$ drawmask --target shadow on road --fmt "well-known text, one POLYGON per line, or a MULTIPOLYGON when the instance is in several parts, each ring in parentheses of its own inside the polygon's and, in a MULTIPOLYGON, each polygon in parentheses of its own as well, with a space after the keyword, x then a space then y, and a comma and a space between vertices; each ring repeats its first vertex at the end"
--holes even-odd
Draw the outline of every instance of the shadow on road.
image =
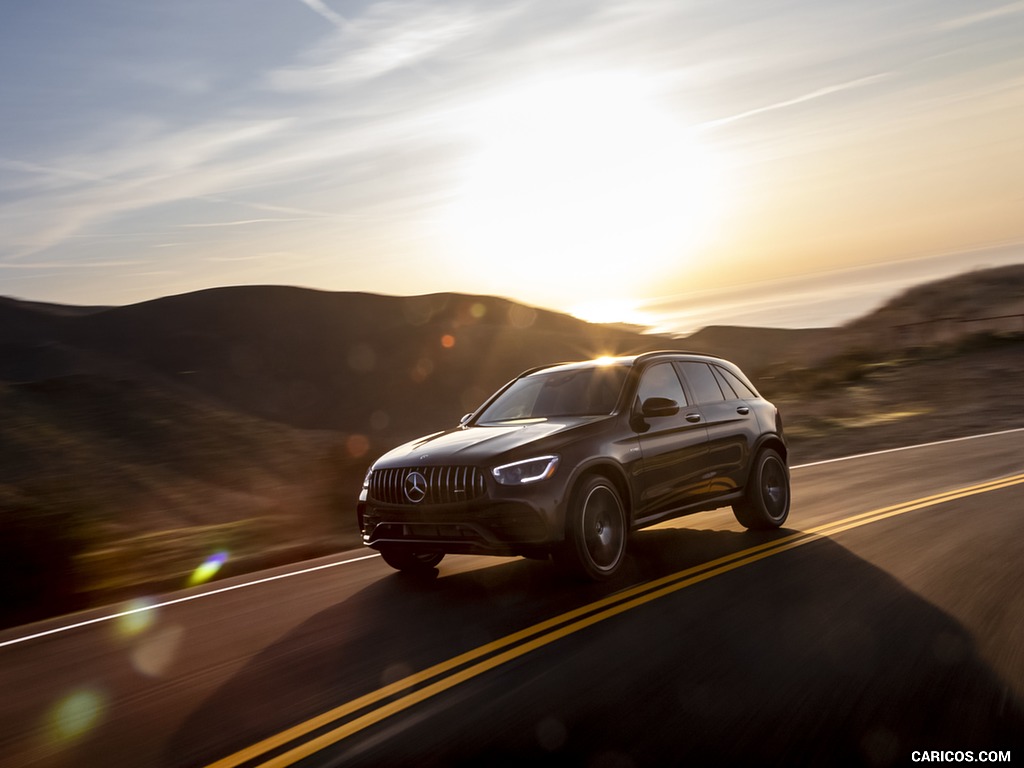
MULTIPOLYGON (((327 763, 341 756, 362 764, 536 763, 636 765, 733 762, 889 765, 907 763, 913 749, 1001 749, 1024 746, 1024 709, 1011 690, 979 656, 971 637, 957 622, 883 572, 831 541, 822 540, 713 578, 561 640, 414 708, 419 717, 385 722, 323 754, 327 763)), ((785 535, 659 528, 636 534, 626 569, 611 584, 572 584, 558 579, 546 563, 517 560, 463 572, 418 581, 392 574, 303 624, 256 656, 240 673, 194 711, 170 741, 165 760, 171 766, 201 764, 241 748, 409 674, 616 591, 785 535)))

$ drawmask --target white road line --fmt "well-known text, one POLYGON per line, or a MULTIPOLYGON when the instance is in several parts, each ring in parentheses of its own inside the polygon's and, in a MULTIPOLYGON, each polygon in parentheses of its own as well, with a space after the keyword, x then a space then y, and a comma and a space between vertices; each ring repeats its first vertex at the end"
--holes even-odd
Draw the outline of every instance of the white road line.
MULTIPOLYGON (((162 608, 244 588, 304 574, 379 557, 374 553, 350 559, 271 576, 149 605, 126 610, 0 642, 2 648, 71 630, 120 618, 145 611, 162 608)), ((793 470, 884 454, 974 439, 991 437, 1024 431, 1024 427, 1008 430, 926 443, 831 459, 794 466, 793 470)))
POLYGON ((882 450, 819 461, 794 466, 789 469, 793 470, 800 469, 856 459, 903 451, 982 438, 999 436, 1024 431, 1024 428, 1015 428, 996 432, 942 440, 927 443, 882 450))
POLYGON ((334 563, 330 563, 223 587, 204 592, 102 616, 71 624, 0 642, 0 648, 91 625, 124 617, 141 612, 162 608, 269 582, 379 557, 379 554, 374 553, 334 563))

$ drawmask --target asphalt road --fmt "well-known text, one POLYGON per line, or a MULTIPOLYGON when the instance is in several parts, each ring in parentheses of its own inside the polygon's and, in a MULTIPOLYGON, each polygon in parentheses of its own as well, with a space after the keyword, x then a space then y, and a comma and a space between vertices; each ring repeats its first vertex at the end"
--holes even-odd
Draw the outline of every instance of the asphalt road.
POLYGON ((433 580, 410 581, 364 550, 153 599, 157 606, 112 619, 113 608, 0 633, 0 766, 473 765, 540 763, 589 766, 758 764, 907 765, 916 750, 966 750, 1024 761, 1024 430, 1016 432, 794 468, 794 503, 787 529, 767 535, 743 532, 727 509, 691 516, 636 534, 626 568, 610 585, 583 585, 561 582, 546 564, 518 559, 448 557, 433 580))

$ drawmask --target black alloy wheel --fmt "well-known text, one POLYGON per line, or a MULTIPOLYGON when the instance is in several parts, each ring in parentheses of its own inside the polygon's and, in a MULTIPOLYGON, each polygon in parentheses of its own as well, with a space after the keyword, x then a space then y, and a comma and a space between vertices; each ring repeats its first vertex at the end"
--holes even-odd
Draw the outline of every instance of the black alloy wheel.
POLYGON ((592 476, 584 481, 575 491, 570 505, 566 540, 563 546, 555 555, 556 562, 570 573, 597 581, 608 579, 618 570, 624 558, 628 534, 625 513, 618 491, 608 479, 602 476, 592 476))
POLYGON ((744 498, 732 506, 738 521, 749 530, 769 530, 781 527, 788 517, 790 506, 790 479, 787 465, 778 452, 770 448, 765 448, 758 455, 751 473, 744 498))

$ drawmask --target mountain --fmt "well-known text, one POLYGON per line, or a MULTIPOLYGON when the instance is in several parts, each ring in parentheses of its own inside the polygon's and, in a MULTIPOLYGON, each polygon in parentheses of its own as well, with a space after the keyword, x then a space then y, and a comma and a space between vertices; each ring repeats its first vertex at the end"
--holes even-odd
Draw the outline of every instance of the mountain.
POLYGON ((587 324, 566 316, 492 298, 445 295, 401 298, 362 294, 330 293, 283 287, 247 287, 216 289, 86 313, 60 313, 6 300, 0 311, 0 379, 22 381, 82 374, 147 382, 214 401, 229 409, 300 428, 372 431, 385 421, 400 431, 415 432, 441 418, 454 419, 520 370, 546 361, 653 348, 668 341, 587 324))
POLYGON ((62 310, 0 299, 0 381, 34 381, 75 374, 144 382, 202 398, 239 412, 304 429, 340 429, 361 432, 412 435, 458 419, 500 385, 527 368, 556 361, 667 348, 689 348, 726 354, 743 367, 760 366, 774 347, 786 346, 805 333, 762 329, 708 329, 684 341, 580 321, 569 316, 489 297, 442 294, 404 298, 355 293, 331 293, 284 287, 217 288, 113 309, 62 310))

